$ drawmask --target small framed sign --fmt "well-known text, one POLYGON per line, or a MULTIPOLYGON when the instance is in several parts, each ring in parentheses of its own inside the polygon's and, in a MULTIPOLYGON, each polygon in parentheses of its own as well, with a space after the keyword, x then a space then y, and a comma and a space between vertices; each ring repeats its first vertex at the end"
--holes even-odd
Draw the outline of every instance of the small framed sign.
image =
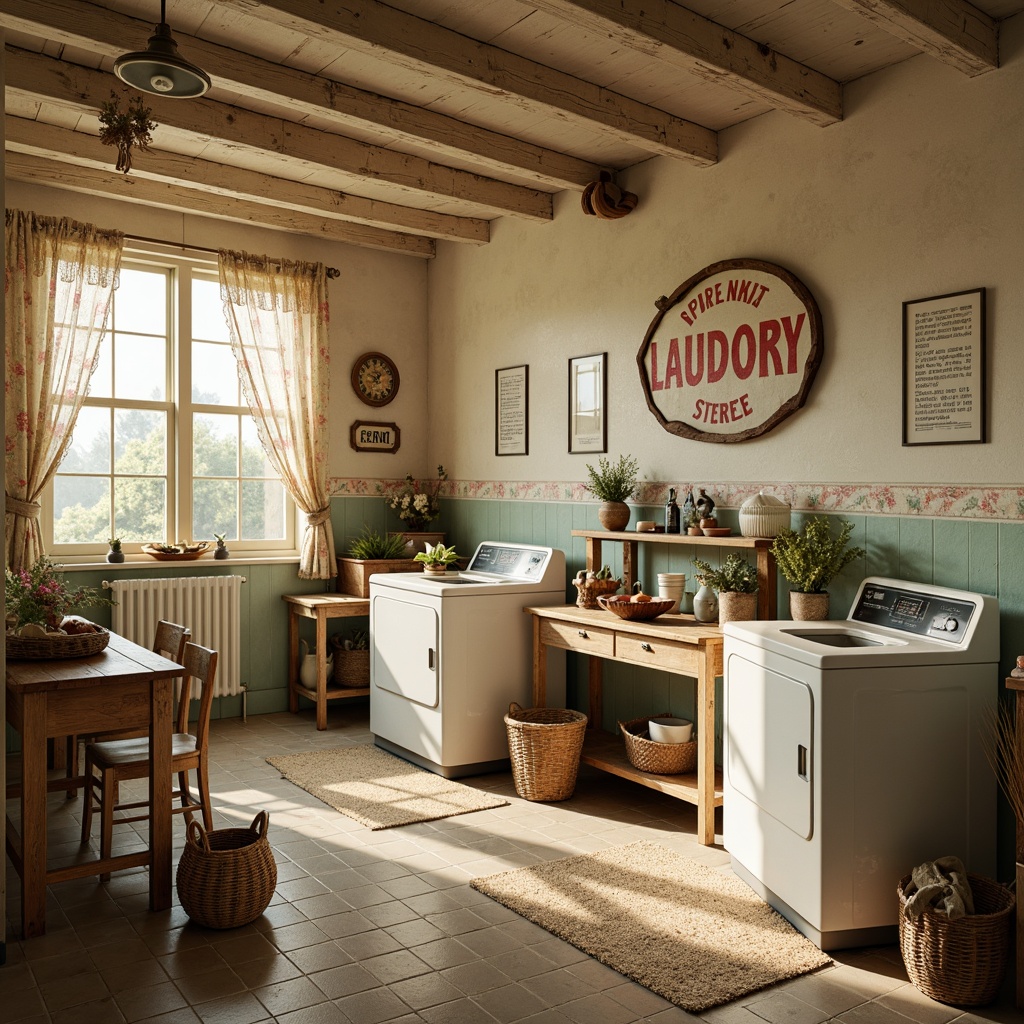
POLYGON ((395 423, 370 422, 366 421, 355 421, 350 427, 350 443, 352 448, 357 451, 395 453, 400 448, 400 430, 395 423))
POLYGON ((499 456, 528 454, 528 365, 521 365, 495 370, 495 453, 499 456))
POLYGON ((985 288, 903 302, 903 446, 949 444, 984 443, 986 413, 985 288))
POLYGON ((606 417, 607 395, 607 353, 569 358, 568 429, 568 450, 570 454, 607 452, 607 421, 606 417))

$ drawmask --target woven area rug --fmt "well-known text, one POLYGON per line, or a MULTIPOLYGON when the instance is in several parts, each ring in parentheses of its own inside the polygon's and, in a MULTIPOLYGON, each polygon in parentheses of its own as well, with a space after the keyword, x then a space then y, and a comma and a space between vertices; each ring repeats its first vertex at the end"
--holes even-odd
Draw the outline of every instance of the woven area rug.
POLYGON ((642 841, 619 847, 474 879, 470 885, 687 1011, 698 1012, 828 964, 832 961, 756 895, 744 882, 650 842, 642 841))
POLYGON ((439 819, 460 814, 507 805, 505 799, 429 772, 371 745, 359 745, 270 757, 265 760, 280 771, 283 777, 347 816, 374 830, 439 819))

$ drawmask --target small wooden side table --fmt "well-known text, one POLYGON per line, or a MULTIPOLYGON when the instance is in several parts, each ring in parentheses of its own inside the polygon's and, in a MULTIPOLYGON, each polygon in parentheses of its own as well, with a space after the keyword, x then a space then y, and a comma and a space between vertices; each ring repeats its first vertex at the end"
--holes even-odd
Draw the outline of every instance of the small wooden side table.
POLYGON ((369 599, 350 595, 333 593, 282 596, 289 609, 288 644, 289 711, 298 712, 300 695, 316 703, 317 730, 325 730, 327 725, 327 701, 343 700, 370 695, 370 687, 334 689, 328 690, 326 665, 327 620, 369 615, 369 599), (299 618, 315 619, 315 647, 317 662, 316 689, 306 688, 299 679, 298 662, 299 645, 298 625, 299 618))
MULTIPOLYGON (((1024 820, 1018 819, 1016 823, 1015 845, 1016 875, 1017 885, 1016 922, 1017 926, 1016 941, 1016 1007, 1024 1010, 1024 901, 1021 887, 1024 881, 1024 820)), ((1010 676, 1005 679, 1006 688, 1015 692, 1015 738, 1018 745, 1018 763, 1024 763, 1024 750, 1020 750, 1024 743, 1024 679, 1010 676)))

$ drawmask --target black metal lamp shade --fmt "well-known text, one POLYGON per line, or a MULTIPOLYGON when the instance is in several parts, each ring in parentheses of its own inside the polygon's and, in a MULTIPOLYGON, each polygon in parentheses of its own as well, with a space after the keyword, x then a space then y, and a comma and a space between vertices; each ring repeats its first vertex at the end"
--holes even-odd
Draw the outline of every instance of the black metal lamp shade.
POLYGON ((204 95, 211 86, 211 80, 205 72, 180 56, 169 26, 163 19, 164 10, 162 4, 161 21, 148 41, 147 50, 126 53, 114 61, 114 73, 125 83, 144 92, 175 98, 194 98, 204 95))

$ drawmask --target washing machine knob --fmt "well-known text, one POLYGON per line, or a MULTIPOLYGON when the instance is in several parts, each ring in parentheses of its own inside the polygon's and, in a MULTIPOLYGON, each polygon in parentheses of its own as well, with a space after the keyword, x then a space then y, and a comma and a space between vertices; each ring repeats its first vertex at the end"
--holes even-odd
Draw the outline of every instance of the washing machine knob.
POLYGON ((953 617, 948 617, 946 620, 943 628, 948 632, 955 632, 959 629, 959 624, 957 619, 953 617))

